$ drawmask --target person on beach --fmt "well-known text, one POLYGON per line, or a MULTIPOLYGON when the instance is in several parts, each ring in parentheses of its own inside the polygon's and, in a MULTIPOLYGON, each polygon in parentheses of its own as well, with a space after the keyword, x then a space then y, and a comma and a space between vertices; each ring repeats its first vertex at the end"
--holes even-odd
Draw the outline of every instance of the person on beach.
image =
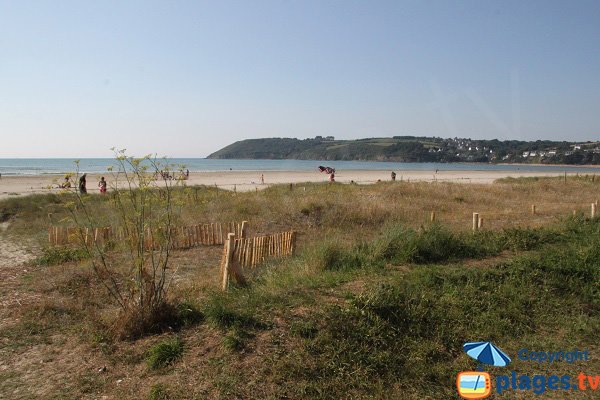
POLYGON ((65 189, 67 189, 71 188, 71 183, 70 179, 68 175, 66 175, 63 182, 60 186, 60 188, 65 189))
POLYGON ((100 193, 104 194, 105 193, 107 192, 107 182, 106 182, 104 177, 101 177, 100 182, 99 180, 98 186, 100 189, 100 193))
POLYGON ((79 185, 78 185, 80 193, 83 194, 87 194, 86 183, 86 175, 88 175, 84 173, 79 179, 79 185))
POLYGON ((391 173, 391 177, 392 181, 395 181, 396 179, 396 174, 393 170, 391 173))

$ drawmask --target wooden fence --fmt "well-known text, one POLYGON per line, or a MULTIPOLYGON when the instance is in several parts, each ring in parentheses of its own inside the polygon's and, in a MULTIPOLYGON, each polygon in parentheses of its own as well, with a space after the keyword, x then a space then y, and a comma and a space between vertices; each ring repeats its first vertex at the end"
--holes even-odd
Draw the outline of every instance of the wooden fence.
MULTIPOLYGON (((232 222, 223 224, 219 223, 203 224, 190 226, 172 227, 171 233, 172 237, 172 248, 181 249, 201 246, 202 245, 221 245, 225 243, 227 238, 227 234, 231 232, 240 237, 245 236, 246 222, 239 223, 232 222)), ((109 241, 121 241, 127 237, 123 228, 112 229, 113 227, 88 228, 66 227, 60 227, 52 226, 48 228, 48 238, 50 245, 56 246, 83 243, 90 245, 94 243, 103 244, 109 241)), ((144 244, 147 249, 153 248, 156 249, 159 245, 158 241, 155 241, 151 231, 147 230, 144 240, 144 244)))
POLYGON ((290 231, 264 236, 247 238, 243 237, 239 238, 234 234, 230 233, 225 244, 221 264, 222 287, 225 291, 229 284, 230 277, 233 276, 240 284, 244 284, 245 280, 241 272, 241 268, 253 268, 267 259, 270 258, 290 256, 294 254, 296 245, 296 232, 290 231))

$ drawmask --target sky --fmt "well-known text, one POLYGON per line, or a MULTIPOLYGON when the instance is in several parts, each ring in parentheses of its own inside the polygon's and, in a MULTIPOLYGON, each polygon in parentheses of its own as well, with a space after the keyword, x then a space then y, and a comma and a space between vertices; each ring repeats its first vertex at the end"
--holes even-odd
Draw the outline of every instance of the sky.
POLYGON ((174 157, 203 157, 237 140, 266 137, 308 137, 332 135, 339 139, 403 135, 497 139, 586 141, 600 139, 600 2, 595 0, 471 1, 376 1, 248 1, 127 1, 70 1, 0 0, 0 157, 111 157, 110 147, 126 148, 129 154, 139 156, 149 153, 174 157))

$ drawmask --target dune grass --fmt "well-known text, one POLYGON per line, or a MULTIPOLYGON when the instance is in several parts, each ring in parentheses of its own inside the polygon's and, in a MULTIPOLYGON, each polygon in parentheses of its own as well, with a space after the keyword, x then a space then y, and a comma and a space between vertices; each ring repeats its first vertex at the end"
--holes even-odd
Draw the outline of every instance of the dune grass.
MULTIPOLYGON (((0 359, 12 372, 0 375, 0 392, 14 394, 7 398, 31 398, 46 395, 69 398, 109 395, 116 398, 315 399, 431 399, 454 398, 456 372, 477 367, 461 350, 462 342, 489 339, 512 355, 523 346, 544 350, 586 348, 600 352, 596 342, 600 324, 600 221, 589 217, 589 204, 598 197, 600 184, 586 179, 564 181, 543 179, 482 185, 414 183, 383 183, 369 186, 304 184, 275 186, 259 192, 235 193, 202 187, 176 190, 179 224, 249 220, 251 235, 293 229, 299 233, 296 257, 271 261, 248 273, 249 285, 222 293, 218 287, 219 252, 203 248, 175 253, 172 266, 174 277, 168 322, 155 332, 123 340, 110 333, 125 322, 116 319, 115 307, 74 248, 45 248, 47 224, 69 224, 64 206, 70 195, 33 196, 0 202, 0 212, 11 227, 0 235, 1 240, 33 241, 43 249, 38 259, 17 281, 4 283, 1 294, 24 299, 21 306, 3 309, 0 337, 4 346, 0 359), (471 232, 471 213, 475 211, 486 219, 482 232, 471 232), (26 373, 37 355, 54 363, 35 362, 36 377, 26 373), (107 372, 87 371, 83 360, 94 365, 107 365, 107 372), (429 222, 430 211, 436 211, 436 223, 429 222), (536 204, 538 213, 532 215, 529 205, 536 204)), ((88 196, 102 224, 111 224, 110 196, 88 196)), ((516 361, 513 369, 520 373, 536 373, 536 366, 516 361)), ((581 365, 556 365, 557 372, 577 374, 581 365)), ((118 247, 109 255, 116 264, 121 258, 118 247)), ((598 360, 584 366, 590 372, 598 369, 598 360)))

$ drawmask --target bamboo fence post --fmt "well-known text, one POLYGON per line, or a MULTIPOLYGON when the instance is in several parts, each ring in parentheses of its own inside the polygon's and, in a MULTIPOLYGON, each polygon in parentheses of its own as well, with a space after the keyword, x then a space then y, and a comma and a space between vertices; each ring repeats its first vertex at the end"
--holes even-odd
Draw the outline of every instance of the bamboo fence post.
POLYGON ((270 238, 270 244, 271 244, 270 248, 270 252, 269 256, 274 256, 275 254, 275 248, 276 240, 275 235, 271 235, 270 238))
POLYGON ((265 238, 264 236, 259 238, 259 250, 260 248, 259 255, 259 262, 263 262, 264 260, 265 242, 265 238))
POLYGON ((247 240, 247 252, 246 263, 246 267, 250 267, 251 266, 252 254, 252 241, 249 237, 247 240))
POLYGON ((282 237, 281 233, 277 235, 277 257, 281 257, 281 241, 282 237))
POLYGON ((250 240, 248 239, 244 239, 244 262, 242 266, 243 267, 247 267, 248 265, 248 259, 250 251, 250 240))
POLYGON ((472 227, 473 231, 477 231, 478 230, 479 220, 479 214, 474 212, 473 214, 472 221, 472 227))
POLYGON ((254 237, 251 239, 252 241, 250 263, 250 267, 253 268, 254 268, 255 264, 255 247, 256 237, 254 237))
POLYGON ((243 239, 236 239, 235 244, 236 242, 235 253, 237 254, 237 258, 235 259, 239 262, 237 263, 241 262, 242 257, 241 240, 243 239))
POLYGON ((227 291, 229 284, 229 273, 230 267, 233 261, 234 250, 234 246, 235 234, 233 233, 229 233, 227 239, 225 246, 226 250, 225 256, 225 260, 222 273, 222 290, 227 291))
POLYGON ((248 221, 242 221, 241 230, 240 234, 243 239, 247 238, 246 237, 246 233, 248 221))

